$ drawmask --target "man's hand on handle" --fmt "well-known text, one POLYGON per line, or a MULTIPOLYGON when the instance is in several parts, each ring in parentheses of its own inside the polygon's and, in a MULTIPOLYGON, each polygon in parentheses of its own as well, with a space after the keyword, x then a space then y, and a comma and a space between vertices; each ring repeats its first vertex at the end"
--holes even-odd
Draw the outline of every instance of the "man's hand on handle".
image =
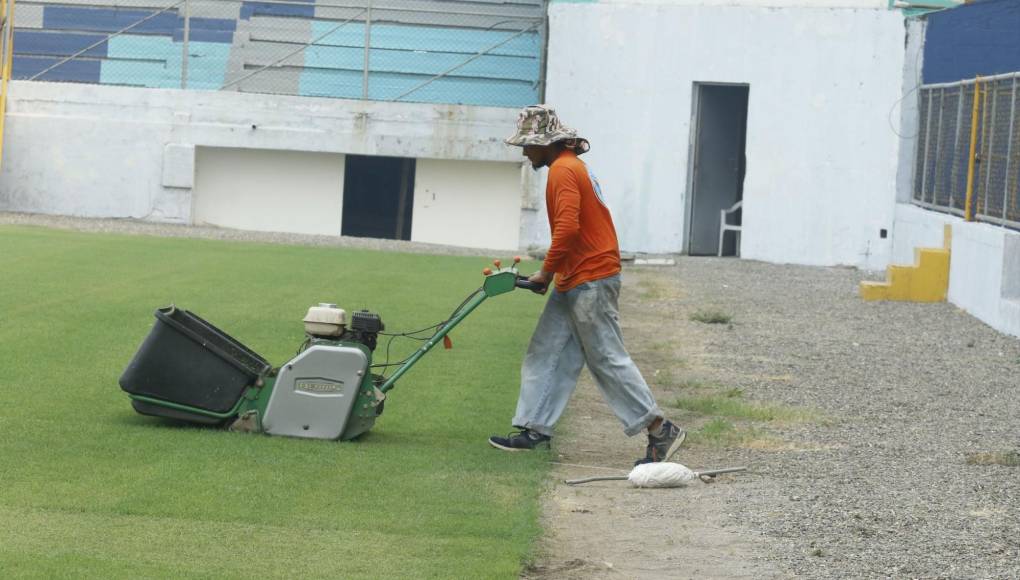
POLYGON ((553 273, 540 270, 528 278, 528 281, 542 285, 545 287, 539 294, 545 294, 553 279, 553 273))

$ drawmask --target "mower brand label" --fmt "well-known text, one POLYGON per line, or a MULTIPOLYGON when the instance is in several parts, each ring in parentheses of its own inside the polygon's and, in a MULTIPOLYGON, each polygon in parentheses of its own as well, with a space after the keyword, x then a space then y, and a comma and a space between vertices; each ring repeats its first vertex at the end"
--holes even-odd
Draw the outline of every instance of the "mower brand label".
POLYGON ((295 390, 315 394, 327 394, 342 393, 345 385, 341 382, 334 382, 319 380, 299 380, 295 382, 295 390))

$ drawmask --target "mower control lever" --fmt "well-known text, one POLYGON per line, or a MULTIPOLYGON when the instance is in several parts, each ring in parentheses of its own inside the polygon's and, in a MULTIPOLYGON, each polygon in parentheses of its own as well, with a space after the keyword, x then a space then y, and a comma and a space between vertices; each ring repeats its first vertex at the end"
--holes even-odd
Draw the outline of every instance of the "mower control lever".
POLYGON ((530 281, 527 276, 518 275, 515 284, 516 287, 529 290, 538 294, 544 294, 546 290, 546 285, 530 281))

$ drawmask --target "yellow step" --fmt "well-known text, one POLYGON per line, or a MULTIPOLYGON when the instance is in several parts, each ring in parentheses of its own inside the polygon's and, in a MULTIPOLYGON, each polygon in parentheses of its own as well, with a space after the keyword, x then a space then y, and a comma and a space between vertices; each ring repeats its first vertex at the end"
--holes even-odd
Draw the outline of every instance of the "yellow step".
POLYGON ((888 282, 882 282, 866 281, 860 283, 860 293, 863 300, 868 301, 881 301, 890 300, 889 293, 891 286, 888 282))
POLYGON ((915 251, 915 263, 920 269, 940 271, 948 268, 950 257, 950 252, 944 249, 930 248, 917 248, 915 251))
POLYGON ((921 249, 919 253, 918 268, 914 275, 913 288, 916 301, 927 302, 937 302, 946 301, 949 279, 950 254, 948 250, 940 249, 921 249))
POLYGON ((859 287, 862 300, 871 301, 889 300, 893 301, 938 302, 947 300, 950 265, 951 229, 947 224, 944 231, 944 248, 916 248, 914 254, 915 262, 913 266, 896 265, 888 266, 886 282, 862 282, 859 287))

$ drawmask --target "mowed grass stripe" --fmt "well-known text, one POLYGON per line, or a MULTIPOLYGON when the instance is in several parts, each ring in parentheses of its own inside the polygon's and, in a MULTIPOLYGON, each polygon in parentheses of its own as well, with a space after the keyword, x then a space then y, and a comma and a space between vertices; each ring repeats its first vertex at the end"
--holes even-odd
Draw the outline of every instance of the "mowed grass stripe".
MULTIPOLYGON (((155 577, 198 577, 237 578, 248 577, 304 578, 308 577, 375 578, 382 563, 397 560, 405 567, 403 577, 444 577, 444 563, 433 557, 440 552, 454 562, 470 559, 476 551, 489 549, 486 543, 467 537, 451 539, 439 537, 413 538, 394 536, 369 530, 322 530, 309 528, 296 535, 291 528, 165 517, 113 516, 45 510, 0 509, 0 559, 10 559, 4 575, 38 576, 37 559, 63 561, 58 571, 71 564, 96 573, 118 572, 155 577), (399 552, 392 552, 393 545, 401 545, 399 552)), ((497 568, 492 572, 508 575, 515 570, 497 568)))
MULTIPOLYGON (((287 361, 303 338, 301 319, 307 306, 329 300, 350 311, 367 308, 380 313, 389 330, 415 330, 444 319, 466 294, 478 286, 488 258, 455 258, 304 247, 82 233, 31 228, 0 227, 0 358, 5 366, 0 381, 0 566, 13 577, 241 577, 259 573, 277 577, 516 577, 539 531, 537 499, 547 472, 546 456, 500 454, 484 445, 488 433, 505 430, 516 398, 520 361, 542 300, 529 293, 517 292, 490 300, 453 332, 454 350, 435 350, 399 382, 375 428, 357 442, 339 443, 244 435, 176 425, 135 414, 116 381, 153 323, 153 309, 173 302, 198 313, 276 364, 287 361)), ((391 359, 404 358, 417 343, 395 343, 391 359)))

